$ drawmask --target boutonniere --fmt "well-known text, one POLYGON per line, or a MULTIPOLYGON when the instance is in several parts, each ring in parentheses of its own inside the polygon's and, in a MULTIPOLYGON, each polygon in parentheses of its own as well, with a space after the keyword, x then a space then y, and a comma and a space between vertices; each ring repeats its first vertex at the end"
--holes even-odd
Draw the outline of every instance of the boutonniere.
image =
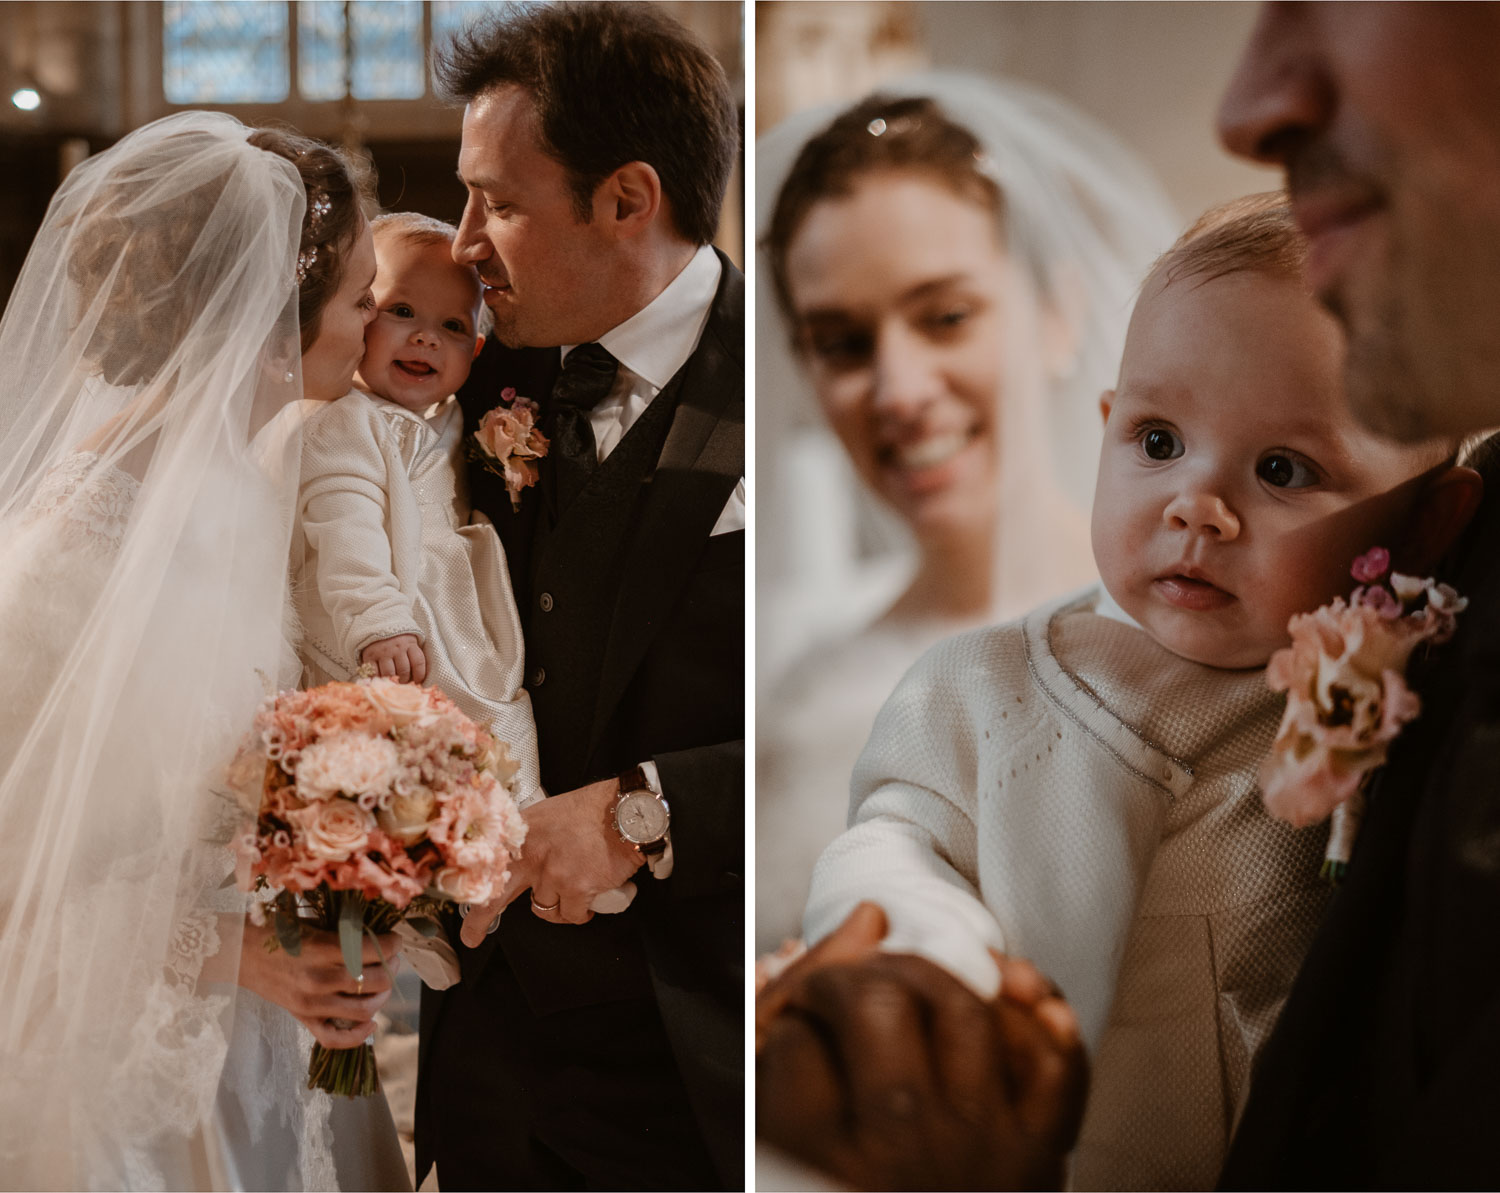
POLYGON ((1329 841, 1322 869, 1323 876, 1337 883, 1345 872, 1364 809, 1364 792, 1372 771, 1384 763, 1390 742, 1420 713, 1421 702, 1404 681, 1409 658, 1420 643, 1443 643, 1453 635, 1456 616, 1468 603, 1447 585, 1390 572, 1390 553, 1378 546, 1357 559, 1350 572, 1359 585, 1350 595, 1288 622, 1293 644, 1274 653, 1266 675, 1271 689, 1287 692, 1288 701, 1278 734, 1259 775, 1265 806, 1272 815, 1300 828, 1332 816, 1329 841))
POLYGON ((547 454, 549 442, 535 424, 540 407, 533 400, 518 396, 513 386, 501 391, 501 404, 483 415, 473 436, 474 446, 471 453, 485 468, 503 479, 514 510, 520 510, 521 490, 536 484, 539 476, 537 462, 547 454))

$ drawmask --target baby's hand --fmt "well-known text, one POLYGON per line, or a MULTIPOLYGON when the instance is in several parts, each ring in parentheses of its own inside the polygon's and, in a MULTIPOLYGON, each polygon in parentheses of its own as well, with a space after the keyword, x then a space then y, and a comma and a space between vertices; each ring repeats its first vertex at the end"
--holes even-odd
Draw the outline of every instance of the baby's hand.
POLYGON ((425 680, 427 669, 425 655, 416 636, 411 634, 402 634, 370 643, 361 653, 361 663, 375 665, 378 676, 394 678, 399 682, 412 682, 420 684, 425 680))

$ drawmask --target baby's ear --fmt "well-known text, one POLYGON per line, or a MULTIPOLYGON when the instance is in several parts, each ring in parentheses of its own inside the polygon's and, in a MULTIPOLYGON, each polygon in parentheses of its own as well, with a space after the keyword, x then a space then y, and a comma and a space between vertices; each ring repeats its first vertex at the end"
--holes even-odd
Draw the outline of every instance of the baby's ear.
POLYGON ((1450 550, 1475 513, 1483 496, 1484 483, 1480 474, 1472 468, 1449 465, 1434 473, 1417 499, 1404 537, 1395 553, 1396 567, 1404 573, 1419 576, 1430 576, 1443 556, 1450 550))
POLYGON ((1115 396, 1115 390, 1109 389, 1103 392, 1099 400, 1099 406, 1102 422, 1107 425, 1115 396))

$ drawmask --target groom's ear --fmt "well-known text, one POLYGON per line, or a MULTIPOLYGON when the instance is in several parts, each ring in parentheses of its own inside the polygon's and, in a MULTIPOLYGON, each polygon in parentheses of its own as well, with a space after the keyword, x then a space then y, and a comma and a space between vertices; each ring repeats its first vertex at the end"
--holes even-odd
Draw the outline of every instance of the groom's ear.
POLYGON ((594 217, 621 239, 633 238, 651 227, 661 210, 664 198, 660 178, 653 166, 641 161, 631 161, 617 168, 599 184, 594 193, 594 217))

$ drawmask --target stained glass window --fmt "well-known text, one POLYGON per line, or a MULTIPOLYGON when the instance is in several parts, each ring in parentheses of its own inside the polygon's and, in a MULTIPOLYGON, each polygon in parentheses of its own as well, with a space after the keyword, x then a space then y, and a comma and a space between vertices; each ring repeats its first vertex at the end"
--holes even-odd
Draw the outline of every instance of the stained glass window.
POLYGON ((444 48, 455 35, 489 12, 512 6, 517 0, 355 0, 184 0, 165 0, 163 7, 164 49, 163 87, 167 100, 173 104, 279 102, 289 97, 294 52, 297 93, 308 101, 342 100, 347 88, 357 100, 420 99, 427 93, 426 64, 428 47, 444 48), (430 11, 430 42, 424 26, 424 8, 430 11), (295 49, 290 36, 293 8, 296 22, 295 49))
POLYGON ((431 27, 432 47, 437 50, 445 49, 455 36, 488 13, 513 6, 514 0, 431 0, 431 27))
POLYGON ((258 102, 278 102, 287 99, 290 84, 288 4, 283 0, 168 0, 163 6, 164 36, 163 84, 166 100, 175 104, 258 102))
MULTIPOLYGON (((356 99, 415 99, 425 95, 422 0, 354 0, 348 6, 350 40, 352 44, 352 93, 356 99)), ((303 0, 298 5, 298 87, 304 99, 327 100, 342 98, 345 90, 345 5, 339 0, 303 0)))

